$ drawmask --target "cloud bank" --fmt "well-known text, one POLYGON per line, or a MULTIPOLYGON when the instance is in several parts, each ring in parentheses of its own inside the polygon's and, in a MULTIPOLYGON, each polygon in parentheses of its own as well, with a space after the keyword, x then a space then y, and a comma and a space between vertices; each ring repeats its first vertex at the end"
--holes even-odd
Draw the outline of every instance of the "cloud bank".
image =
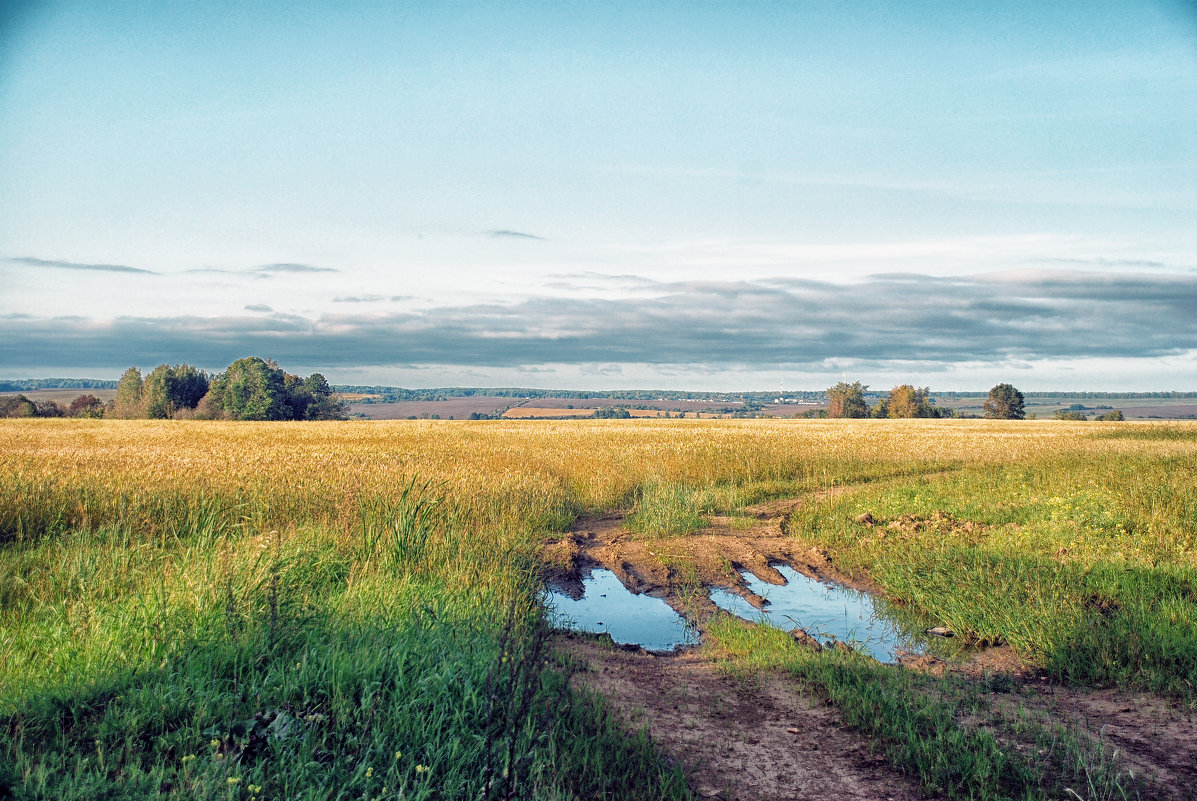
MULTIPOLYGON (((654 283, 620 299, 580 297, 522 297, 509 302, 435 307, 414 311, 363 314, 128 317, 109 320, 0 316, 0 364, 9 369, 88 364, 111 367, 181 361, 219 367, 247 354, 264 354, 288 364, 339 368, 381 366, 459 365, 498 368, 553 364, 695 364, 753 368, 814 366, 841 359, 878 364, 932 363, 942 365, 1095 358, 1148 359, 1191 351, 1197 343, 1197 281, 1187 277, 1046 271, 1025 271, 957 277, 889 273, 851 284, 787 278, 753 281, 654 283)), ((585 274, 578 281, 592 285, 596 277, 585 274)))
POLYGON ((500 230, 493 230, 485 232, 490 238, 508 238, 534 240, 541 241, 545 241, 545 237, 523 232, 505 229, 500 230))
POLYGON ((126 273, 153 275, 162 274, 155 271, 125 265, 94 263, 80 263, 61 260, 49 260, 32 257, 18 257, 8 259, 9 262, 34 267, 72 270, 80 271, 126 273))

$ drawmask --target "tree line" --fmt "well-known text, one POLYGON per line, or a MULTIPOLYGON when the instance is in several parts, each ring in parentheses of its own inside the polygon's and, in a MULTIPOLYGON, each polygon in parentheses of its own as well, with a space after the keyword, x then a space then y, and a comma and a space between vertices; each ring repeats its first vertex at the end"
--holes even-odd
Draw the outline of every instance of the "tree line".
MULTIPOLYGON (((840 418, 933 418, 962 416, 959 412, 935 406, 931 401, 929 388, 905 384, 895 387, 875 405, 870 406, 866 398, 867 386, 857 382, 849 383, 841 381, 827 390, 827 417, 840 418)), ((1024 395, 1010 384, 1002 383, 991 388, 983 405, 983 417, 993 419, 1025 419, 1024 395)))
POLYGON ((340 420, 346 418, 346 407, 320 372, 304 377, 284 372, 276 362, 248 356, 234 362, 223 372, 212 375, 186 363, 175 365, 161 364, 145 375, 136 367, 127 368, 117 383, 115 398, 106 404, 90 394, 80 395, 67 406, 51 401, 33 401, 21 395, 0 399, 0 417, 105 417, 131 419, 319 420, 340 420))

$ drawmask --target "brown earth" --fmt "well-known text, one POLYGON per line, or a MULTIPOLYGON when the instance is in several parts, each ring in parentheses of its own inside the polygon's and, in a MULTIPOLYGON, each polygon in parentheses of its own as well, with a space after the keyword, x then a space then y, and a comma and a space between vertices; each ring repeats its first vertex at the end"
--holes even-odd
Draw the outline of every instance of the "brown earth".
POLYGON ((633 406, 656 410, 700 412, 717 412, 727 409, 743 408, 743 403, 732 401, 655 400, 608 398, 559 398, 545 397, 527 400, 527 405, 536 407, 561 409, 571 407, 578 409, 620 406, 631 409, 633 406))
MULTIPOLYGON (((503 415, 504 418, 513 419, 543 418, 564 419, 579 418, 583 419, 592 417, 599 407, 592 408, 584 407, 567 408, 529 405, 522 405, 506 410, 503 415)), ((655 409, 626 409, 632 418, 664 418, 666 411, 655 409)), ((693 419, 698 417, 698 413, 688 413, 687 419, 693 419)), ((671 413, 671 419, 686 413, 671 413)), ((703 418, 708 418, 712 415, 703 414, 703 418)))
POLYGON ((562 634, 555 639, 559 648, 585 667, 574 675, 574 683, 609 699, 629 730, 646 730, 659 748, 685 770, 691 787, 699 797, 744 801, 780 801, 784 799, 846 799, 903 801, 924 798, 917 784, 871 751, 868 741, 844 726, 834 708, 805 696, 794 683, 779 675, 731 676, 697 651, 691 650, 668 658, 620 649, 592 638, 562 634))
MULTIPOLYGON (((739 594, 759 609, 765 600, 750 591, 739 571, 746 570, 768 584, 783 585, 785 579, 770 564, 786 563, 812 578, 832 580, 863 591, 877 591, 867 579, 849 576, 838 571, 827 554, 788 535, 784 528, 787 515, 803 501, 790 499, 749 507, 741 517, 712 516, 708 526, 685 535, 639 540, 626 528, 624 515, 616 514, 581 519, 565 536, 547 539, 543 551, 546 581, 580 598, 582 574, 590 567, 610 568, 633 593, 646 593, 662 597, 677 611, 701 618, 718 610, 704 595, 687 592, 696 585, 725 587, 739 594)), ((824 497, 827 493, 817 493, 810 498, 824 497)), ((847 490, 836 488, 835 495, 847 490)))
POLYGON ((415 401, 388 403, 349 403, 350 414, 359 414, 375 420, 405 419, 409 417, 428 418, 435 414, 442 419, 467 419, 471 413, 488 414, 497 414, 520 400, 515 398, 477 395, 468 397, 452 398, 440 401, 415 401))
POLYGON ((1197 718, 1180 703, 1143 693, 1134 693, 1113 689, 1095 689, 1063 686, 1046 683, 1029 683, 1018 699, 1025 706, 1039 710, 1053 719, 1075 726, 1093 740, 1100 739, 1108 749, 1116 749, 1123 764, 1146 783, 1144 797, 1180 801, 1197 798, 1197 718))
MULTIPOLYGON (((618 647, 592 636, 563 634, 556 638, 560 648, 588 667, 574 677, 575 682, 606 697, 631 730, 646 728, 665 754, 687 769, 692 788, 701 796, 741 801, 783 799, 920 798, 918 784, 872 752, 869 739, 844 727, 835 709, 807 696, 791 679, 773 673, 738 678, 719 670, 703 649, 688 649, 664 656, 618 647)), ((787 517, 803 501, 790 499, 750 508, 744 518, 713 518, 709 527, 683 536, 635 540, 619 514, 581 520, 569 534, 545 542, 546 580, 580 597, 582 573, 597 565, 612 570, 632 592, 657 594, 701 627, 718 609, 695 585, 730 587, 759 608, 763 600, 749 591, 738 571, 744 569, 770 584, 784 583, 769 563, 786 562, 811 577, 838 581, 864 591, 877 592, 867 579, 840 574, 829 555, 787 534, 787 517)), ((924 656, 903 660, 902 667, 940 674, 950 671, 990 683, 1003 675, 1010 692, 992 694, 994 713, 1013 721, 1024 708, 1046 723, 1059 723, 1113 751, 1115 763, 1134 772, 1149 798, 1186 799, 1197 797, 1197 726, 1193 710, 1154 696, 1055 685, 1004 646, 976 649, 967 662, 955 663, 924 656)), ((905 528, 929 526, 968 530, 973 524, 943 515, 902 517, 889 531, 899 535, 905 528)))
MULTIPOLYGON (((1197 418, 1197 402, 1179 403, 1151 406, 1133 406, 1119 407, 1126 417, 1132 419, 1192 419, 1197 418)), ((1094 412, 1098 414, 1105 412, 1094 412)))
POLYGON ((16 392, 2 392, 0 396, 10 396, 23 395, 34 402, 43 401, 54 401, 62 405, 68 405, 76 398, 83 395, 91 395, 102 401, 106 402, 115 398, 116 389, 44 389, 42 390, 28 390, 16 392))

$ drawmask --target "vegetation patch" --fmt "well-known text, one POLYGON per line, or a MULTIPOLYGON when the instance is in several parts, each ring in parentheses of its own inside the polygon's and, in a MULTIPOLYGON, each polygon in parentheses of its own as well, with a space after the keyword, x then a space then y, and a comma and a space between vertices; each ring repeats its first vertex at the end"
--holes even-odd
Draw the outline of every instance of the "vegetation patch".
MULTIPOLYGON (((773 558, 819 563, 974 641, 1004 642, 1043 676, 1070 690, 1100 685, 1157 694, 1182 708, 1193 703, 1197 456, 1188 425, 1168 425, 1186 436, 1103 438, 1080 426, 1022 421, 612 421, 278 425, 253 421, 0 419, 0 793, 23 799, 130 797, 225 798, 427 797, 680 798, 689 794, 679 767, 570 678, 576 666, 548 651, 538 602, 537 553, 548 538, 584 552, 574 523, 638 504, 646 525, 599 543, 626 555, 643 548, 644 561, 628 558, 628 581, 669 583, 682 604, 699 603, 698 584, 773 558)), ((1116 758, 1089 748, 1097 739, 992 701, 1017 695, 1019 676, 966 677, 881 666, 836 651, 806 652, 785 635, 713 615, 706 655, 749 683, 769 672, 828 701, 894 768, 945 794, 980 798, 1134 794, 1116 758)), ((1174 769, 1175 787, 1192 787, 1190 758, 1174 769)), ((1184 755, 1191 740, 1178 736, 1169 750, 1184 755)), ((1104 433, 1155 427, 1126 423, 1104 433)))

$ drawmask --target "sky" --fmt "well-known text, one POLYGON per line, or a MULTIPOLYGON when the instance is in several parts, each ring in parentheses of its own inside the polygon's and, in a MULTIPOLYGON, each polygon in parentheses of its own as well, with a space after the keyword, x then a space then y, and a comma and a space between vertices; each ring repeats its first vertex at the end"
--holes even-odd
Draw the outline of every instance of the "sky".
POLYGON ((1025 390, 1197 390, 1197 2, 651 2, 30 2, 0 4, 0 377, 116 377, 127 367, 186 362, 215 372, 247 354, 272 358, 291 373, 321 372, 338 384, 728 390, 818 389, 844 378, 881 389, 907 382, 942 390, 982 390, 1003 381, 1025 390))

